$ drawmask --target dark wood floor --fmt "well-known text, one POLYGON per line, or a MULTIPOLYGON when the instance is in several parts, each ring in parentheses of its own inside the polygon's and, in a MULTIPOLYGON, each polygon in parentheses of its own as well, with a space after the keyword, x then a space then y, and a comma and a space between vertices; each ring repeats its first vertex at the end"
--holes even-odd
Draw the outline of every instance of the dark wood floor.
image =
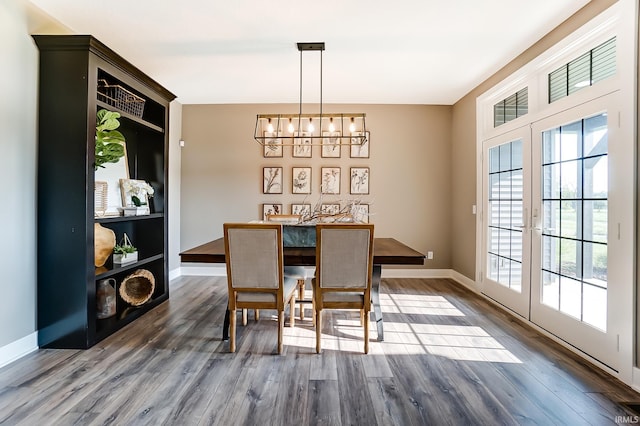
POLYGON ((315 336, 307 309, 307 319, 285 330, 284 355, 276 355, 277 331, 272 312, 262 312, 260 321, 238 327, 237 353, 228 354, 228 343, 219 340, 226 302, 226 281, 219 277, 184 277, 173 281, 171 299, 129 326, 89 350, 39 350, 0 370, 0 424, 49 425, 117 424, 182 425, 210 424, 229 425, 341 424, 368 425, 490 425, 505 424, 612 425, 630 415, 619 402, 640 402, 639 394, 448 279, 386 279, 382 282, 386 341, 377 343, 375 328, 371 325, 370 355, 362 354, 362 335, 357 312, 326 313, 323 328, 323 354, 315 355, 315 336))

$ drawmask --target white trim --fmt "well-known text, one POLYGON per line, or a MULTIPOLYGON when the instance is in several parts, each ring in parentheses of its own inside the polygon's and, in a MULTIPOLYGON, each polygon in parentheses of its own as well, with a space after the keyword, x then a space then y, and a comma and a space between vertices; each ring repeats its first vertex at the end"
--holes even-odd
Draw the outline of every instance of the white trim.
POLYGON ((382 269, 381 278, 451 278, 451 269, 385 269, 383 265, 382 269))
POLYGON ((21 358, 38 349, 38 333, 35 332, 0 348, 0 368, 13 362, 20 358, 21 358))
POLYGON ((226 276, 226 266, 222 265, 214 266, 203 266, 204 264, 199 264, 186 266, 183 264, 180 268, 180 276, 226 276))
POLYGON ((169 281, 171 281, 181 276, 181 268, 179 267, 169 271, 169 281))
POLYGON ((633 376, 631 385, 636 391, 640 392, 640 368, 634 366, 633 369, 632 374, 633 376))

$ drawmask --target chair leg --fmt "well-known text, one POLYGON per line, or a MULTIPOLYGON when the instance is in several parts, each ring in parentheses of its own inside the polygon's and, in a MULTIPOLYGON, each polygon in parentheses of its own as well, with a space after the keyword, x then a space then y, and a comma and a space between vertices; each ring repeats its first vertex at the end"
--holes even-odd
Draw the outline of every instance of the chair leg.
POLYGON ((363 319, 364 319, 363 323, 364 329, 364 353, 368 355, 369 349, 369 313, 362 311, 363 312, 364 312, 363 319))
POLYGON ((295 294, 293 294, 290 301, 290 327, 293 328, 295 324, 295 304, 296 300, 295 298, 295 294))
POLYGON ((315 313, 316 336, 316 352, 319 354, 321 351, 321 324, 322 311, 318 309, 315 313))
POLYGON ((248 315, 247 313, 247 309, 245 308, 246 309, 242 309, 242 325, 245 326, 247 325, 247 319, 248 315))
POLYGON ((254 315, 255 321, 258 321, 259 319, 260 314, 260 310, 259 309, 255 309, 254 311, 254 315))
POLYGON ((283 339, 284 317, 284 310, 278 312, 278 354, 282 354, 283 348, 283 339))
POLYGON ((229 349, 231 353, 235 352, 236 346, 236 310, 234 309, 230 311, 230 324, 229 349))
MULTIPOLYGON (((305 287, 306 281, 303 279, 299 280, 298 281, 298 300, 301 301, 304 299, 305 295, 305 287)), ((300 321, 304 320, 304 303, 299 303, 299 309, 300 321)))
POLYGON ((365 317, 364 309, 360 309, 360 326, 363 326, 364 324, 364 319, 365 321, 364 315, 365 317))

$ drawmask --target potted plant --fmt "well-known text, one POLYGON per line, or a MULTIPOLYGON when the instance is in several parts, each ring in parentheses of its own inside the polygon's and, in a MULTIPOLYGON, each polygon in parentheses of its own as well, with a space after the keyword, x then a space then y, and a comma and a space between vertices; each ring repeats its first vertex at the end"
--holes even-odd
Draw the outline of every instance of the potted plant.
POLYGON ((132 262, 136 262, 138 259, 138 255, 137 248, 133 246, 127 234, 124 232, 123 238, 120 243, 115 246, 113 250, 113 264, 124 264, 132 262))
POLYGON ((125 139, 121 132, 116 130, 120 125, 118 118, 120 118, 120 113, 111 111, 104 109, 100 109, 97 114, 96 127, 95 158, 95 171, 100 167, 103 168, 105 163, 117 163, 121 157, 125 156, 125 139))

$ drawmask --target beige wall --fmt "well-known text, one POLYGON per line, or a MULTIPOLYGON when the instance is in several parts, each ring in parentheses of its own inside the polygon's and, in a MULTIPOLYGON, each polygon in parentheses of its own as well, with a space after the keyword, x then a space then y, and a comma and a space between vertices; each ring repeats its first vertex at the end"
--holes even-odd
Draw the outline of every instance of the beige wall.
MULTIPOLYGON (((341 196, 324 196, 323 201, 350 200, 348 181, 349 166, 370 166, 370 195, 357 198, 370 203, 371 220, 376 226, 376 236, 394 237, 422 252, 434 251, 434 259, 425 261, 426 268, 451 268, 451 106, 377 105, 324 105, 325 112, 364 112, 371 135, 370 159, 351 159, 345 148, 340 159, 321 158, 319 147, 314 147, 312 159, 292 158, 290 147, 284 147, 284 158, 263 158, 262 149, 253 139, 256 114, 297 112, 298 105, 183 105, 183 135, 186 144, 182 150, 181 205, 181 246, 183 250, 221 236, 223 223, 229 221, 247 221, 260 218, 261 203, 283 203, 285 213, 290 213, 290 203, 304 201, 304 195, 291 195, 291 166, 312 166, 312 194, 306 201, 315 204, 320 194, 320 168, 340 166, 342 171, 341 196), (284 166, 284 191, 282 195, 262 195, 262 166, 284 166)), ((304 112, 313 112, 314 108, 305 106, 304 112)))
POLYGON ((454 160, 451 165, 452 177, 452 209, 453 217, 451 225, 452 231, 452 268, 470 279, 475 279, 476 246, 475 229, 476 217, 471 214, 471 208, 476 202, 476 98, 567 36, 616 2, 612 0, 594 0, 587 5, 550 33, 532 46, 499 71, 457 102, 453 107, 453 124, 452 151, 454 160))

